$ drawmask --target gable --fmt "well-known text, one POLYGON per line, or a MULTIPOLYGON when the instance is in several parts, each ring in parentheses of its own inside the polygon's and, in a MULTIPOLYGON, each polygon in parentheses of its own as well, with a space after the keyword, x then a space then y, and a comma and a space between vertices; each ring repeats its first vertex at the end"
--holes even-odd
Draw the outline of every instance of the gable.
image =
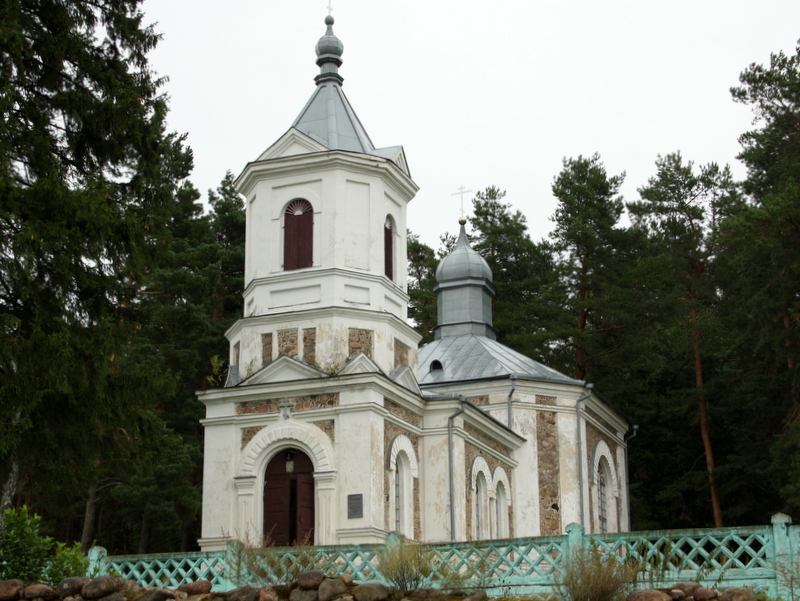
POLYGON ((292 127, 280 138, 268 148, 258 157, 257 161, 318 152, 327 150, 327 148, 307 135, 292 127))
POLYGON ((316 378, 320 378, 325 375, 314 367, 286 355, 281 355, 275 360, 255 373, 239 384, 239 386, 243 386, 316 378))
POLYGON ((356 355, 335 374, 338 375, 344 375, 366 373, 383 373, 376 363, 362 352, 361 352, 356 355))
POLYGON ((419 387, 416 377, 410 367, 406 366, 400 366, 391 374, 391 379, 405 388, 421 396, 421 390, 419 387))

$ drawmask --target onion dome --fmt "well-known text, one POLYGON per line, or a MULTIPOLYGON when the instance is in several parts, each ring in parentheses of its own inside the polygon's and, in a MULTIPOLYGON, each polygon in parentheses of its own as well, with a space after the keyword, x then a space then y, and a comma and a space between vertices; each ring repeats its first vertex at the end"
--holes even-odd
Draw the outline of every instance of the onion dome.
POLYGON ((488 264, 469 244, 465 230, 465 222, 462 218, 459 236, 455 247, 451 253, 440 262, 436 272, 436 279, 439 284, 460 280, 477 278, 492 281, 492 273, 488 264))
POLYGON ((344 47, 340 39, 334 35, 332 28, 335 19, 329 15, 325 19, 325 23, 327 27, 326 33, 319 40, 315 49, 317 56, 317 64, 321 69, 320 74, 315 78, 318 83, 332 79, 336 79, 340 84, 344 79, 338 74, 338 68, 342 63, 341 57, 343 53, 344 47))

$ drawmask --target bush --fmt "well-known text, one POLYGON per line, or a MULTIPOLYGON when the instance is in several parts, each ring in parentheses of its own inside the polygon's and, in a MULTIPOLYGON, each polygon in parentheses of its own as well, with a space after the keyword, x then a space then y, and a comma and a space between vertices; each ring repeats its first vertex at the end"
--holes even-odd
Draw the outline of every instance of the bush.
POLYGON ((433 553, 427 548, 421 545, 407 542, 403 537, 382 547, 376 554, 379 571, 391 584, 403 592, 407 592, 420 587, 423 583, 427 583, 433 574, 435 558, 433 553))
POLYGON ((311 544, 308 535, 302 543, 297 543, 288 549, 275 546, 271 536, 267 535, 258 546, 247 541, 233 540, 227 547, 226 560, 231 572, 230 579, 237 586, 253 585, 262 587, 290 583, 303 571, 319 569, 325 571, 329 568, 327 557, 316 550, 311 544))
POLYGON ((602 554, 597 548, 578 550, 569 557, 566 563, 566 571, 562 578, 557 582, 557 587, 560 597, 565 601, 619 601, 625 598, 632 589, 637 578, 639 567, 638 563, 624 562, 614 554, 602 554))
POLYGON ((45 580, 54 583, 67 576, 85 576, 90 561, 81 553, 79 542, 69 547, 63 543, 57 543, 54 557, 52 552, 54 544, 52 538, 39 535, 41 517, 31 513, 24 506, 19 510, 7 509, 0 520, 0 580, 15 578, 25 581, 45 580))

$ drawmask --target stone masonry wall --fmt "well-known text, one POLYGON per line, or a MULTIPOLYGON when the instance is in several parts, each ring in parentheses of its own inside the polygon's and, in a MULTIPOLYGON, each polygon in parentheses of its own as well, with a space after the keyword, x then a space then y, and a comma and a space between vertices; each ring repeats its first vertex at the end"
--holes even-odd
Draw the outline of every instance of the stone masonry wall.
MULTIPOLYGON (((313 395, 289 398, 294 402, 294 407, 291 411, 296 412, 313 409, 320 409, 338 406, 339 402, 339 393, 324 393, 326 394, 313 395)), ((275 399, 268 399, 261 401, 249 401, 236 404, 236 413, 239 415, 243 414, 264 413, 274 413, 280 411, 280 404, 283 399, 279 398, 275 399)))
POLYGON ((544 536, 561 534, 561 527, 559 477, 558 433, 556 422, 556 413, 548 411, 538 411, 537 416, 537 440, 538 462, 540 509, 540 535, 544 536))
POLYGON ((303 340, 303 361, 307 364, 312 365, 316 365, 316 328, 307 328, 302 330, 303 340))
POLYGON ((262 333, 262 367, 267 365, 272 362, 273 346, 273 335, 270 331, 270 333, 262 333))
POLYGON ((409 366, 409 361, 408 357, 409 353, 409 347, 396 338, 394 340, 394 368, 396 369, 402 366, 409 366))
POLYGON ((367 357, 372 358, 373 342, 373 331, 364 329, 350 328, 349 331, 349 357, 352 357, 362 351, 367 357))
POLYGON ((293 357, 297 357, 298 351, 298 330, 285 330, 278 332, 278 353, 293 357))

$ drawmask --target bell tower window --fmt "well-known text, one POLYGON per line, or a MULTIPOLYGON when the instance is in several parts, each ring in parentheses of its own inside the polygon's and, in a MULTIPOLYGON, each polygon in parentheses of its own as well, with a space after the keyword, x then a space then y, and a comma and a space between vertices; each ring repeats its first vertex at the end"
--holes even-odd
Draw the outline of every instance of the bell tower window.
POLYGON ((392 217, 387 215, 384 226, 384 267, 386 277, 393 281, 394 269, 394 233, 395 229, 392 217))
POLYGON ((313 262, 313 209, 310 203, 302 198, 293 201, 288 205, 284 214, 284 271, 294 270, 311 267, 313 262))

